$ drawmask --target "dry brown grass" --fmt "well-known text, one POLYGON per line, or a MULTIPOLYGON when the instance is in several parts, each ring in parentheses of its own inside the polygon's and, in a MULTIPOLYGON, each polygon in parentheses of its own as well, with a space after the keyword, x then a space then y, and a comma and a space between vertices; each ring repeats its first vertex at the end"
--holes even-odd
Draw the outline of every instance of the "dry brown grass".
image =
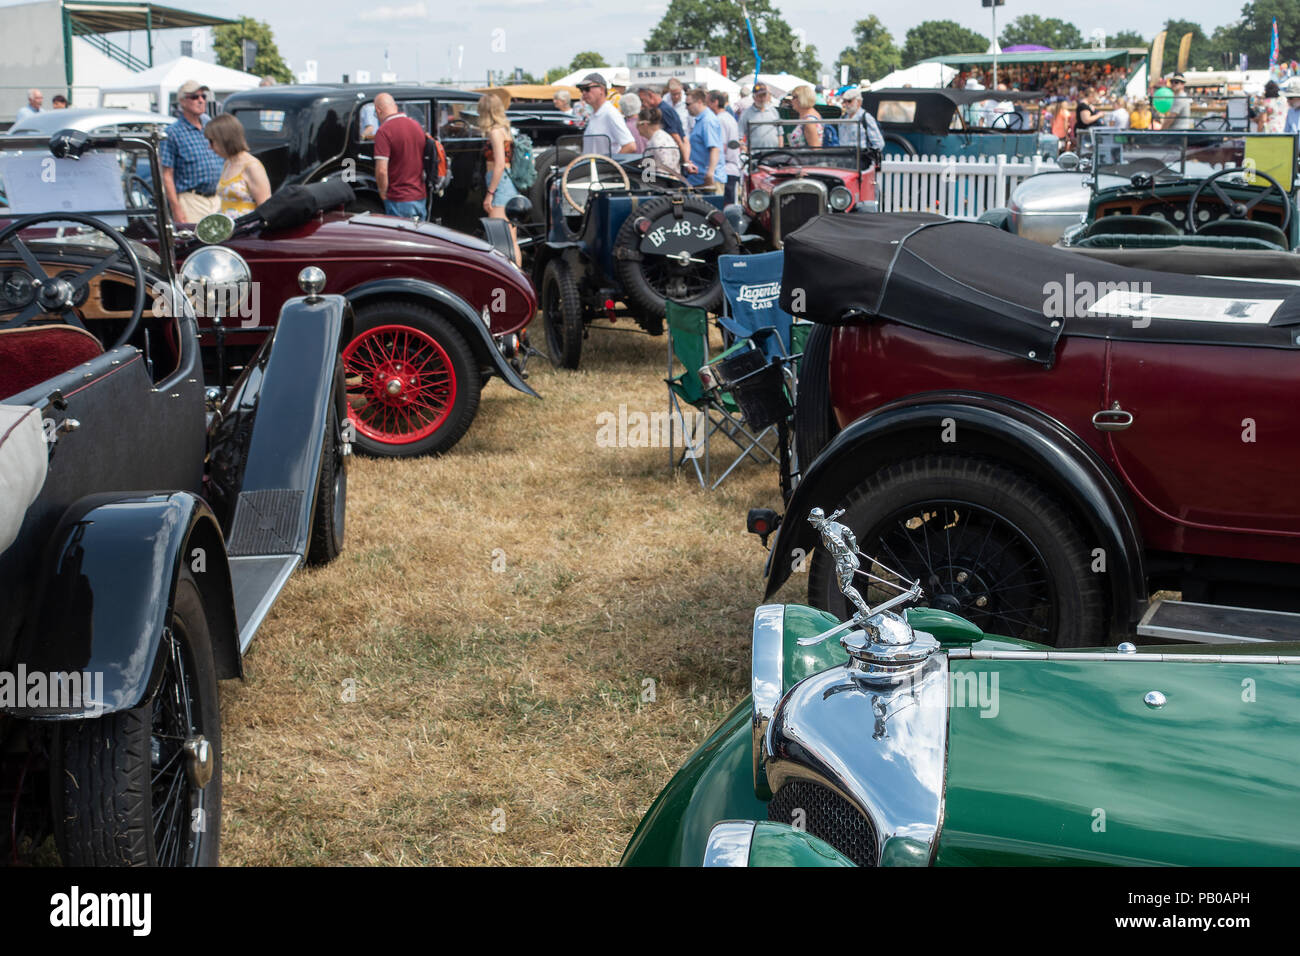
POLYGON ((744 465, 715 493, 702 492, 689 471, 669 478, 666 449, 599 448, 595 416, 604 411, 665 409, 665 338, 596 331, 587 342, 580 373, 553 371, 544 358, 533 361, 531 382, 545 400, 532 400, 495 381, 486 388, 478 418, 464 440, 444 458, 404 461, 352 459, 346 549, 334 566, 295 575, 244 661, 248 680, 224 686, 224 864, 614 864, 652 798, 723 714, 748 691, 750 617, 761 596, 762 549, 743 529, 746 508, 779 503, 775 466, 744 465), (655 702, 641 702, 646 679, 655 681, 655 702), (356 702, 343 701, 347 679, 355 680, 356 702), (505 571, 492 571, 495 550, 504 551, 505 571), (492 829, 496 810, 504 812, 504 832, 492 829))

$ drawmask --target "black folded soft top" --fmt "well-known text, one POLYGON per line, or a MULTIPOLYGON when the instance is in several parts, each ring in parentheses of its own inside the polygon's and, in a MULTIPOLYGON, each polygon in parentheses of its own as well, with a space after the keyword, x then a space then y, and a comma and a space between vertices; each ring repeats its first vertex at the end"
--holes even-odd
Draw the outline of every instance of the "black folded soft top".
POLYGON ((1300 348, 1300 287, 1285 283, 1209 278, 1125 267, 1025 240, 982 223, 950 220, 926 213, 856 214, 819 216, 786 237, 781 305, 794 316, 825 324, 843 324, 867 317, 879 317, 1050 366, 1060 335, 1197 344, 1300 348))

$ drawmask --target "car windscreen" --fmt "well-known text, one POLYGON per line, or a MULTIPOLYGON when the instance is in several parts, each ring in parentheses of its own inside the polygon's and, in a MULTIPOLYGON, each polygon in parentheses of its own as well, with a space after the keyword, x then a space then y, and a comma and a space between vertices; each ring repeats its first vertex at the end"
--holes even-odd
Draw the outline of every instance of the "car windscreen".
MULTIPOLYGON (((1296 161, 1296 137, 1285 134, 1260 134, 1217 132, 1137 132, 1098 130, 1093 133, 1093 177, 1108 175, 1129 178, 1139 174, 1150 175, 1156 183, 1203 179, 1224 169, 1241 168, 1244 181, 1251 184, 1255 172, 1267 174, 1277 180, 1288 193, 1292 191, 1296 161)), ((1267 185, 1267 180, 1260 180, 1257 185, 1267 185)))
POLYGON ((135 220, 153 219, 157 193, 154 188, 147 150, 143 147, 88 149, 77 158, 55 158, 45 146, 0 149, 0 218, 11 219, 37 214, 78 213, 93 216, 111 226, 123 228, 135 220))

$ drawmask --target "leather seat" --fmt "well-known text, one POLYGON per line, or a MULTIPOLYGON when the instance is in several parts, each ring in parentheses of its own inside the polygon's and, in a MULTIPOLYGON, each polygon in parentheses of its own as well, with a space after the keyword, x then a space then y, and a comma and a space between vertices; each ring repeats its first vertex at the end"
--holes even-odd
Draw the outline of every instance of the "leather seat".
POLYGON ((1100 235, 1120 234, 1127 235, 1139 234, 1152 235, 1181 235, 1183 231, 1167 220, 1156 216, 1122 214, 1102 217, 1093 221, 1087 228, 1084 234, 1085 238, 1100 235))
POLYGON ((20 393, 40 383, 102 354, 103 348, 98 339, 84 330, 65 324, 33 325, 0 331, 0 399, 20 393))
POLYGON ((1212 221, 1198 228, 1198 234, 1204 236, 1224 236, 1238 238, 1255 238, 1272 243, 1285 250, 1291 249, 1289 239, 1280 228, 1270 223, 1254 220, 1227 218, 1212 221))

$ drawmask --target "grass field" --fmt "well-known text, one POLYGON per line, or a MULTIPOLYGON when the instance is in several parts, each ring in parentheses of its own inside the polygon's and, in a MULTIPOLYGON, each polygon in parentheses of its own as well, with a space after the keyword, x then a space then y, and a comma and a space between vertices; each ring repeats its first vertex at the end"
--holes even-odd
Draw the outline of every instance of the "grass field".
MULTIPOLYGON (((779 505, 776 467, 745 463, 717 492, 701 492, 690 469, 670 478, 667 449, 599 447, 597 421, 602 413, 665 411, 665 338, 596 330, 586 344, 580 373, 554 371, 544 358, 533 360, 531 383, 545 398, 538 402, 493 381, 467 437, 443 458, 400 461, 351 459, 346 547, 336 564, 297 573, 249 649, 245 681, 224 686, 224 864, 614 864, 653 797, 714 724, 748 692, 750 623, 761 594, 762 549, 744 529, 746 508, 779 505)), ((798 600, 802 580, 783 592, 798 600)))

